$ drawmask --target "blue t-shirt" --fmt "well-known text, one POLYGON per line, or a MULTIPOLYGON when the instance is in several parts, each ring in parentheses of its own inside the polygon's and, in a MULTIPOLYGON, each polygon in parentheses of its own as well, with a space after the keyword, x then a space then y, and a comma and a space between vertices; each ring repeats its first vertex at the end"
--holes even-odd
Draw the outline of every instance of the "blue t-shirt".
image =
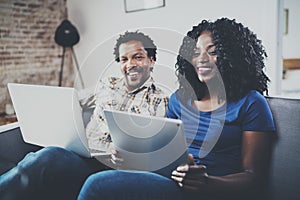
POLYGON ((195 108, 191 99, 183 103, 178 99, 181 99, 179 91, 171 95, 167 112, 167 117, 172 118, 179 119, 183 121, 184 130, 188 146, 188 152, 192 154, 196 164, 203 164, 207 166, 207 171, 209 174, 218 176, 241 172, 242 170, 241 148, 242 142, 242 131, 275 131, 275 128, 271 112, 265 97, 255 90, 251 91, 241 99, 235 102, 228 102, 219 108, 213 111, 207 112, 200 111, 195 108))

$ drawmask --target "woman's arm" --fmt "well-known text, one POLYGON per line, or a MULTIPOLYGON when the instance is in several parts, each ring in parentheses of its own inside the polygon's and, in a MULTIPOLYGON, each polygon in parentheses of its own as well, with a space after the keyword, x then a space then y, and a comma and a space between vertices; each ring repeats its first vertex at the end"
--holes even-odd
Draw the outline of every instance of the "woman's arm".
POLYGON ((244 195, 248 195, 247 191, 251 192, 256 187, 263 183, 266 178, 271 149, 271 136, 269 132, 262 132, 246 131, 243 132, 242 151, 242 161, 243 171, 239 173, 222 176, 212 176, 206 173, 205 166, 201 165, 190 165, 180 166, 173 172, 172 177, 181 186, 187 190, 191 192, 198 192, 208 194, 226 195, 227 194, 240 193, 244 195))

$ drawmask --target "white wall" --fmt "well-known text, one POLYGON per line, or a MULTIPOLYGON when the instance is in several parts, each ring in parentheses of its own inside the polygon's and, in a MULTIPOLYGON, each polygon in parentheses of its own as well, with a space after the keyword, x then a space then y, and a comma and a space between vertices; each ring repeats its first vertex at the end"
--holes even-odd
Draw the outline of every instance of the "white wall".
POLYGON ((160 49, 157 64, 155 71, 158 76, 156 79, 171 88, 176 88, 174 70, 175 57, 181 42, 182 37, 190 30, 192 26, 197 24, 203 19, 215 19, 223 16, 233 18, 247 26, 256 33, 263 42, 268 53, 267 68, 267 73, 273 81, 270 85, 270 94, 274 94, 278 92, 279 85, 277 73, 279 69, 277 64, 278 52, 277 45, 278 47, 278 27, 277 23, 278 15, 279 0, 254 0, 250 1, 242 0, 216 0, 212 1, 198 0, 187 0, 183 1, 175 0, 166 0, 166 7, 151 10, 128 13, 124 13, 124 0, 91 0, 87 1, 77 0, 69 0, 67 5, 68 7, 69 18, 76 26, 80 32, 81 38, 79 44, 75 46, 75 50, 82 69, 86 85, 93 86, 96 82, 103 71, 108 72, 104 68, 110 69, 119 70, 113 61, 113 48, 117 35, 127 30, 134 30, 138 29, 150 35, 154 40, 160 49))
MULTIPOLYGON (((300 58, 300 52, 299 48, 300 42, 300 28, 299 24, 300 12, 299 13, 300 5, 300 1, 298 0, 282 0, 283 2, 283 7, 287 9, 288 9, 289 13, 288 18, 288 32, 287 34, 283 34, 282 39, 282 58, 300 58)), ((287 70, 285 74, 285 79, 282 80, 282 92, 281 94, 286 97, 299 98, 300 98, 300 85, 297 83, 299 82, 300 70, 287 70)))
POLYGON ((299 8, 300 10, 300 1, 298 0, 284 0, 284 8, 288 9, 289 11, 288 24, 288 34, 284 35, 283 38, 283 58, 300 58, 300 48, 299 50, 300 42, 300 27, 299 23, 300 15, 299 8))

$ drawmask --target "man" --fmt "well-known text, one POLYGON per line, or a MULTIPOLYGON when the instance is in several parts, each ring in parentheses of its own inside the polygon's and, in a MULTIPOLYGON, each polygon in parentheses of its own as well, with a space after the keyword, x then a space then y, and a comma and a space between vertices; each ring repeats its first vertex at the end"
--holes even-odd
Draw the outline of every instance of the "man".
MULTIPOLYGON (((96 150, 107 151, 107 148, 111 141, 102 111, 107 108, 148 115, 165 116, 165 112, 168 104, 168 97, 161 90, 157 88, 151 76, 152 71, 156 60, 156 47, 151 39, 142 33, 138 32, 126 32, 118 38, 114 50, 115 60, 120 63, 123 78, 109 78, 108 82, 101 80, 93 97, 81 101, 83 107, 95 106, 91 120, 87 126, 86 132, 91 150, 96 150)), ((62 199, 66 200, 71 199, 76 199, 82 184, 89 175, 98 171, 108 169, 105 165, 100 163, 97 159, 89 159, 81 157, 70 151, 56 147, 47 147, 35 153, 29 153, 17 166, 1 176, 0 177, 0 199, 6 200, 19 199, 62 199)))
MULTIPOLYGON (((102 145, 110 142, 110 138, 108 131, 103 115, 103 109, 106 108, 137 113, 141 113, 144 115, 161 116, 165 116, 165 112, 167 108, 168 98, 154 83, 151 73, 153 70, 156 59, 156 46, 150 38, 142 33, 134 32, 127 32, 118 38, 114 50, 115 60, 120 64, 123 77, 119 78, 110 77, 107 81, 100 80, 100 82, 94 95, 94 99, 96 107, 90 122, 87 126, 87 136, 89 139, 89 147, 92 149, 102 150, 106 151, 107 145, 102 145)), ((89 101, 83 100, 82 103, 84 107, 91 104, 89 101)))

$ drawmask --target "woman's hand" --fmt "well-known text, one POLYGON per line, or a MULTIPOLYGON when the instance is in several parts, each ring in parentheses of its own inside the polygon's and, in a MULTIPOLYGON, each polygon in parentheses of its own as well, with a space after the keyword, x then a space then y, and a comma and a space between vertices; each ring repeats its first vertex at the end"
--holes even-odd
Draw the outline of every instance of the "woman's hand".
POLYGON ((193 191, 199 191, 204 184, 206 184, 208 176, 206 172, 206 166, 202 165, 195 165, 191 156, 190 154, 190 163, 189 165, 187 164, 179 166, 172 173, 172 174, 171 178, 178 183, 179 186, 184 188, 185 189, 193 191))

